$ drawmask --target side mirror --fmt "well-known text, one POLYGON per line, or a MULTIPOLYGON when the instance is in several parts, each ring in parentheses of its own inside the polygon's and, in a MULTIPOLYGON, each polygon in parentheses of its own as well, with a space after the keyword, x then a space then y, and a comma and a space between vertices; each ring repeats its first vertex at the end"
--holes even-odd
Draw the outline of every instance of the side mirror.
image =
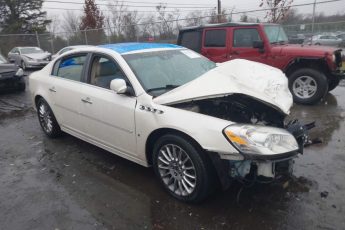
POLYGON ((125 94, 127 91, 127 85, 125 81, 126 80, 120 79, 115 79, 110 82, 110 89, 114 91, 118 94, 125 94))
POLYGON ((263 49, 264 47, 264 42, 262 41, 253 41, 253 48, 263 49))

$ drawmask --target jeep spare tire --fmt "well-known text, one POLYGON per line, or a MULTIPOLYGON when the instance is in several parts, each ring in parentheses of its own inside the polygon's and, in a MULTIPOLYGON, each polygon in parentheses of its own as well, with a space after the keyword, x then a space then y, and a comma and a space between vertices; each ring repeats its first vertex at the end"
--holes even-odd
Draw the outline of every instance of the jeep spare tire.
POLYGON ((315 69, 307 68, 303 68, 295 71, 289 76, 289 88, 293 96, 294 102, 301 104, 308 104, 306 105, 314 104, 318 102, 325 96, 328 91, 328 82, 326 76, 321 72, 315 69))

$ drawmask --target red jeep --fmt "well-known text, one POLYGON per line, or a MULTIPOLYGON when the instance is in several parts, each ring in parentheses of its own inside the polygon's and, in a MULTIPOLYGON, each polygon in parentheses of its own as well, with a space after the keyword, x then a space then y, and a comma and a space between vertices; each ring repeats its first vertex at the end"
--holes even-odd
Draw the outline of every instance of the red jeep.
POLYGON ((259 62, 273 66, 280 69, 285 73, 289 80, 289 87, 295 102, 303 104, 313 104, 317 102, 325 96, 327 92, 333 90, 339 83, 340 79, 344 77, 340 70, 342 63, 341 50, 336 48, 317 46, 296 45, 288 44, 288 39, 282 27, 278 24, 240 23, 225 23, 221 24, 213 24, 202 26, 181 29, 178 38, 178 44, 198 52, 216 62, 224 62, 232 59, 241 58, 259 62))

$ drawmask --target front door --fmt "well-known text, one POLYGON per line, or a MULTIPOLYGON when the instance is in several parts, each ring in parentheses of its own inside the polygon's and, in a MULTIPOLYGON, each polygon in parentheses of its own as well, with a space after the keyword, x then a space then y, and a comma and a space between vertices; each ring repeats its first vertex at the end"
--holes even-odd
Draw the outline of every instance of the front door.
POLYGON ((84 123, 84 132, 89 138, 106 147, 130 157, 136 154, 135 118, 134 115, 136 103, 136 97, 127 95, 117 94, 114 91, 110 90, 110 84, 111 80, 118 78, 124 79, 129 84, 128 80, 114 59, 110 57, 98 54, 94 54, 91 59, 89 73, 88 84, 83 85, 83 104, 81 110, 81 116, 84 123))
POLYGON ((231 33, 230 40, 231 44, 230 55, 230 59, 236 59, 240 58, 263 63, 267 63, 267 55, 264 49, 261 50, 257 48, 254 48, 253 45, 254 41, 262 41, 261 37, 257 28, 255 27, 245 27, 241 28, 231 28, 231 33))
POLYGON ((227 40, 228 34, 228 28, 212 28, 208 29, 205 29, 203 33, 203 38, 201 54, 206 57, 215 62, 224 62, 229 60, 228 53, 229 52, 228 47, 228 38, 227 40))

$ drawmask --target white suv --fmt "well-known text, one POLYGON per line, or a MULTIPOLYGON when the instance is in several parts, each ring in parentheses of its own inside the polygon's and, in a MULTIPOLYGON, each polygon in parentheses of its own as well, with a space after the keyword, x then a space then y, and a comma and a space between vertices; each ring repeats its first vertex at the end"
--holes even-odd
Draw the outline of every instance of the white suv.
POLYGON ((76 49, 65 53, 50 63, 43 69, 30 75, 29 82, 32 99, 37 110, 40 124, 46 134, 50 137, 56 137, 63 131, 100 147, 120 156, 147 167, 152 165, 161 183, 171 195, 180 200, 194 202, 199 202, 208 196, 218 182, 224 187, 229 186, 231 180, 236 179, 240 181, 255 180, 259 178, 276 178, 281 174, 291 172, 292 158, 302 151, 305 140, 305 132, 299 133, 294 131, 306 129, 295 122, 288 126, 283 122, 292 104, 292 97, 287 86, 287 79, 281 71, 266 65, 239 59, 220 64, 216 64, 191 50, 171 44, 137 43, 126 43, 76 49))

